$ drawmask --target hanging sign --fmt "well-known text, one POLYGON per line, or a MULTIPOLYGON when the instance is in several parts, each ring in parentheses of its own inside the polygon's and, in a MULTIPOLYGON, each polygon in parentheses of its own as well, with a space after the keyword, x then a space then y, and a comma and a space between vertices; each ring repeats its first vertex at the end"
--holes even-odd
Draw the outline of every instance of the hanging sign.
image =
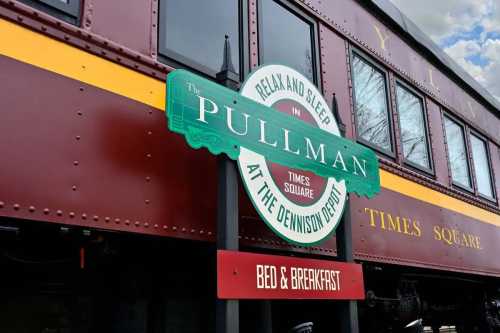
POLYGON ((217 280, 218 286, 217 291, 219 299, 348 299, 352 300, 365 298, 364 291, 362 266, 358 264, 331 261, 307 259, 232 251, 217 250, 217 280))
POLYGON ((262 67, 251 74, 238 93, 184 70, 176 70, 167 76, 167 113, 169 129, 184 135, 192 148, 204 147, 214 154, 226 153, 231 159, 237 160, 244 186, 257 211, 267 225, 281 237, 292 243, 306 246, 316 244, 330 236, 340 221, 348 191, 369 197, 374 196, 380 189, 377 157, 371 150, 341 137, 335 119, 320 92, 309 80, 293 69, 279 65, 270 65, 262 67))

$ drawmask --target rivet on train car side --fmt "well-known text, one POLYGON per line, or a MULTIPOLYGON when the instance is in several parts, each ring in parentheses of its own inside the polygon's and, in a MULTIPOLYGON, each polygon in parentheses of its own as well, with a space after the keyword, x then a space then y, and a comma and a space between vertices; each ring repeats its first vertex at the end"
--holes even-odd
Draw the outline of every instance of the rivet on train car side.
POLYGON ((110 220, 110 217, 105 217, 105 221, 107 224, 110 220))
POLYGON ((125 225, 130 225, 130 220, 127 219, 124 221, 125 225))
POLYGON ((115 218, 114 222, 117 224, 121 223, 120 222, 120 219, 119 218, 115 218))
POLYGON ((64 213, 60 210, 57 210, 56 214, 59 216, 62 216, 63 214, 64 213))
POLYGON ((163 229, 166 230, 168 229, 168 226, 167 225, 163 225, 163 229))
POLYGON ((88 219, 87 218, 87 216, 85 213, 81 215, 81 218, 84 220, 88 219))
POLYGON ((0 201, 0 208, 3 208, 5 204, 3 203, 5 202, 0 201))
POLYGON ((29 209, 30 212, 34 212, 35 211, 35 207, 34 206, 30 206, 29 209))
POLYGON ((93 218, 94 221, 98 221, 99 217, 96 215, 94 215, 93 218))
POLYGON ((147 222, 145 222, 144 225, 144 227, 148 228, 149 227, 149 223, 147 222))
POLYGON ((134 225, 135 223, 135 226, 139 226, 140 224, 140 222, 139 221, 135 221, 134 225))
POLYGON ((70 218, 74 218, 75 217, 75 213, 74 212, 70 212, 69 215, 70 218))
POLYGON ((74 166, 78 166, 79 164, 79 162, 78 161, 74 161, 73 164, 74 166))
POLYGON ((174 225, 172 228, 173 231, 176 231, 177 229, 176 225, 175 227, 174 225))
POLYGON ((151 203, 150 202, 150 200, 146 199, 145 202, 147 204, 151 203))
POLYGON ((14 204, 13 206, 14 210, 19 210, 20 209, 20 205, 18 204, 14 204))
POLYGON ((43 211, 44 214, 46 215, 50 213, 50 210, 47 208, 46 207, 43 211))

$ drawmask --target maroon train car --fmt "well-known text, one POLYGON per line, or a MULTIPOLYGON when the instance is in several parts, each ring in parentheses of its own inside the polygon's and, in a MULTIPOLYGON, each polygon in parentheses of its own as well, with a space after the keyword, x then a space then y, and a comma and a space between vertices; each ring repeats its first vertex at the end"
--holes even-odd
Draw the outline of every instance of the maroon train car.
MULTIPOLYGON (((261 64, 279 63, 292 67, 314 82, 337 109, 347 137, 376 151, 380 164, 381 194, 370 200, 352 195, 350 209, 355 260, 363 265, 366 299, 358 303, 360 332, 404 332, 405 324, 419 318, 436 333, 441 326, 454 326, 457 332, 497 332, 500 328, 500 206, 500 103, 454 63, 387 0, 358 1, 352 0, 142 0, 0 0, 0 295, 0 332, 215 332, 216 312, 216 234, 217 182, 216 157, 203 150, 192 150, 179 135, 167 131, 165 112, 165 79, 169 72, 182 67, 214 81, 222 65, 225 35, 231 45, 231 59, 240 83, 261 64)), ((314 332, 337 331, 343 319, 338 301, 240 301, 240 332, 282 332, 304 322, 314 322, 314 332)), ((332 260, 336 257, 335 236, 316 247, 292 246, 274 235, 259 218, 242 188, 239 194, 239 236, 241 249, 252 252, 332 260)))

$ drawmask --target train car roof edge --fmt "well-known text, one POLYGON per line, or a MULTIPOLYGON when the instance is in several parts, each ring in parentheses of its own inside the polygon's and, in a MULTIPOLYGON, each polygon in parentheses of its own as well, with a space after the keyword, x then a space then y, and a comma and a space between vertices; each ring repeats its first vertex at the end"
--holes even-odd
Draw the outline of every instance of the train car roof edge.
POLYGON ((481 97, 489 106, 494 108, 497 116, 500 116, 500 102, 489 92, 483 87, 448 55, 434 42, 412 21, 406 16, 389 0, 370 0, 370 3, 384 15, 388 17, 391 21, 409 37, 415 41, 417 45, 433 55, 439 63, 443 65, 455 75, 461 81, 481 97))

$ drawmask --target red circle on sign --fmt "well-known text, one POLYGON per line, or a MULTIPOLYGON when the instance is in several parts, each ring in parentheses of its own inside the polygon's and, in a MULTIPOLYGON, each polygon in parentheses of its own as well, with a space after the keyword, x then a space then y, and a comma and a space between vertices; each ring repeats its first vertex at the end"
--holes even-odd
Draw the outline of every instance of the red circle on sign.
MULTIPOLYGON (((267 161, 267 164, 271 175, 275 183, 285 197, 294 203, 305 206, 310 205, 317 201, 324 192, 328 179, 317 175, 312 172, 286 167, 279 164, 267 161)), ((272 105, 274 109, 297 118, 316 127, 319 127, 311 114, 300 104, 292 100, 285 99, 278 101, 272 105)))

